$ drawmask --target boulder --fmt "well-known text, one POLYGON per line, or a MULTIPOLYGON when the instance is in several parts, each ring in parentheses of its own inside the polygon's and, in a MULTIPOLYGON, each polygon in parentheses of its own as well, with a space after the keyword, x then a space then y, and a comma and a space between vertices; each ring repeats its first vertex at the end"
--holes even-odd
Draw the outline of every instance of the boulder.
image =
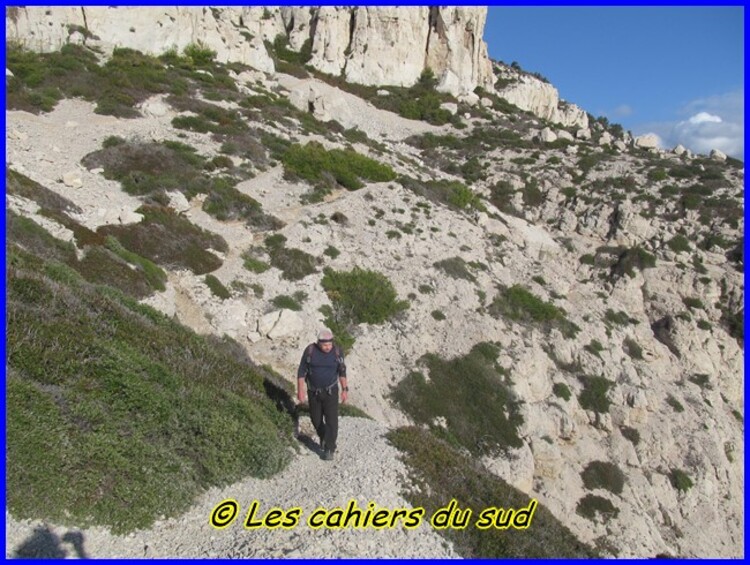
POLYGON ((80 173, 77 171, 70 171, 63 174, 62 178, 62 182, 67 186, 73 188, 80 188, 84 185, 80 173))
POLYGON ((727 160, 727 155, 725 154, 721 151, 717 149, 713 149, 710 153, 710 158, 716 161, 723 162, 727 160))
POLYGON ((540 138, 543 142, 548 143, 556 141, 558 138, 557 134, 550 128, 548 127, 543 129, 540 133, 540 138))
POLYGON ((458 105, 455 103, 445 103, 441 104, 440 108, 446 110, 452 114, 450 115, 456 115, 458 111, 458 105))
POLYGON ((654 134, 651 133, 635 137, 633 142, 636 147, 648 149, 656 149, 659 144, 659 137, 654 134))

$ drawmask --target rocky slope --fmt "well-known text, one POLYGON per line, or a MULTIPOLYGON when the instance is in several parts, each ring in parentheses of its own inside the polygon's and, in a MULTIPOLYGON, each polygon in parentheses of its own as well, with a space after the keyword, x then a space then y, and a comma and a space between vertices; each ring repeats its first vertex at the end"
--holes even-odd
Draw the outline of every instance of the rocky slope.
MULTIPOLYGON (((518 109, 535 95, 516 95, 533 79, 496 63, 491 83, 501 80, 500 97, 487 89, 484 102, 461 109, 462 130, 405 119, 313 78, 300 79, 265 68, 233 75, 243 96, 277 95, 324 120, 335 119, 370 136, 350 143, 335 128, 323 133, 309 130, 298 118, 253 123, 259 130, 301 143, 316 141, 331 149, 347 145, 386 164, 411 181, 371 183, 357 192, 336 188, 319 203, 305 203, 310 185, 286 178, 278 161, 261 166, 246 157, 233 157, 235 167, 253 170, 236 188, 259 202, 264 212, 282 221, 286 246, 326 260, 324 265, 340 272, 356 267, 384 273, 410 308, 386 324, 360 324, 348 360, 354 402, 387 428, 413 420, 390 400, 390 391, 418 367, 425 353, 451 359, 465 354, 477 343, 491 341, 501 348, 496 363, 507 371, 523 418, 520 448, 483 460, 486 467, 550 508, 578 537, 615 556, 740 556, 743 548, 743 361, 740 325, 744 306, 742 163, 638 147, 628 135, 574 112, 561 116, 553 87, 539 87, 549 98, 518 109), (557 309, 553 325, 538 324, 507 307, 508 289, 518 286, 557 309), (429 181, 464 181, 482 205, 456 207, 423 191, 429 181)), ((144 300, 199 332, 230 336, 245 346, 251 357, 292 379, 301 351, 324 321, 319 308, 332 304, 321 287, 322 269, 293 281, 274 268, 256 274, 245 269, 243 254, 249 247, 262 248, 267 233, 239 221, 221 221, 205 212, 201 195, 189 200, 174 192, 170 205, 195 224, 222 236, 230 244, 214 274, 232 293, 221 300, 192 271, 171 269, 166 290, 144 300), (305 294, 299 312, 276 307, 273 297, 305 294)), ((49 113, 6 112, 8 167, 65 196, 82 209, 76 220, 90 228, 138 223, 141 200, 81 161, 114 134, 126 140, 181 141, 209 156, 220 155, 221 144, 207 134, 174 128, 173 118, 194 115, 160 96, 141 104, 142 117, 125 119, 95 114, 91 103, 65 100, 49 113)), ((313 65, 342 61, 337 53, 348 23, 359 27, 343 72, 354 81, 397 76, 368 62, 385 37, 375 30, 403 12, 323 9, 315 13, 290 9, 266 18, 260 8, 242 11, 253 40, 229 35, 218 25, 229 13, 204 12, 184 41, 209 40, 208 18, 227 49, 216 56, 229 61, 243 40, 248 45, 287 29, 291 47, 301 47, 313 27, 313 65), (364 40, 371 32, 380 43, 364 40)), ((440 10, 440 17, 476 34, 463 55, 440 73, 443 87, 452 85, 448 68, 462 69, 455 84, 481 86, 481 18, 465 10, 440 10)), ((68 38, 59 28, 84 16, 79 9, 60 9, 42 17, 26 9, 15 15, 16 33, 51 49, 68 38), (30 25, 50 18, 57 39, 30 25)), ((360 555, 448 555, 429 531, 414 550, 350 546, 347 552, 360 555)), ((7 196, 8 208, 36 219, 58 238, 72 240, 73 233, 37 211, 37 204, 18 195, 7 196)), ((454 38, 449 24, 426 57, 440 53, 454 38)), ((101 37, 121 37, 99 32, 87 7, 85 26, 101 37)), ((13 525, 13 545, 32 529, 13 525)), ((213 547, 207 554, 230 555, 237 546, 213 547)), ((424 67, 416 63, 402 77, 417 77, 424 67)), ((151 25, 175 31, 166 24, 168 12, 151 25)), ((178 555, 179 547, 164 547, 157 555, 178 555)), ((255 547, 246 556, 270 555, 272 551, 255 547)), ((136 555, 132 549, 114 549, 111 555, 136 555)), ((222 107, 240 109, 236 101, 225 100, 222 107)), ((149 48, 159 51, 174 35, 149 48)), ((433 429, 447 425, 436 415, 433 429)), ((187 19, 190 9, 173 9, 187 19)), ((122 22, 117 33, 130 38, 122 22)))

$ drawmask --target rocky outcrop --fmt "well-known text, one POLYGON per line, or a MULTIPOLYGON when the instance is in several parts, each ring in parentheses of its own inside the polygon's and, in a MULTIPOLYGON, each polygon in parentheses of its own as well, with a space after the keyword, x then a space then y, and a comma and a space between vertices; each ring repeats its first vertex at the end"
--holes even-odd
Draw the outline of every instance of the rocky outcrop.
POLYGON ((470 93, 478 86, 491 88, 493 77, 486 44, 482 39, 486 17, 486 8, 394 7, 238 8, 158 7, 70 7, 56 8, 26 7, 9 9, 6 13, 7 39, 19 42, 35 51, 55 51, 68 42, 94 45, 109 53, 116 47, 126 47, 152 54, 160 54, 172 48, 180 51, 192 43, 199 43, 215 51, 219 62, 238 61, 265 72, 274 72, 274 65, 263 43, 281 34, 286 35, 291 49, 300 50, 309 40, 312 50, 311 65, 323 72, 343 76, 354 84, 412 86, 427 67, 431 68, 438 79, 438 89, 458 95, 470 93))

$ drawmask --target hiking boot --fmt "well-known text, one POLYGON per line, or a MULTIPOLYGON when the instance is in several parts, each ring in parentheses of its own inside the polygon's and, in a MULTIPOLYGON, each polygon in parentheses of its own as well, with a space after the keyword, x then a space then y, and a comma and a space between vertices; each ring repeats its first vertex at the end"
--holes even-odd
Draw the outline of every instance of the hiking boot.
POLYGON ((334 458, 334 454, 333 452, 329 450, 325 450, 323 454, 323 460, 330 461, 332 461, 334 458))
POLYGON ((321 450, 325 452, 326 450, 326 445, 325 440, 321 438, 320 440, 320 444, 321 450))

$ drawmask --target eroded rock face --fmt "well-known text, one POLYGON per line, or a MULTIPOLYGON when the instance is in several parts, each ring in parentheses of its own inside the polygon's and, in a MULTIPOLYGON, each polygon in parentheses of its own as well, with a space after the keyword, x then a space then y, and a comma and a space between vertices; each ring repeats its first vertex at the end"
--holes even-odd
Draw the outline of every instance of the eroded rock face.
POLYGON ((6 15, 7 37, 37 51, 53 51, 70 42, 85 43, 98 46, 109 52, 116 47, 126 47, 152 54, 160 54, 172 48, 180 51, 193 42, 216 51, 219 62, 238 61, 265 72, 274 72, 274 65, 262 41, 272 40, 279 34, 285 35, 292 50, 300 50, 308 40, 312 49, 311 65, 321 71, 343 77, 358 84, 412 86, 426 67, 432 68, 438 80, 438 89, 458 95, 470 93, 478 86, 491 88, 493 77, 486 44, 482 39, 486 17, 486 8, 393 7, 215 8, 181 7, 78 7, 47 9, 38 7, 12 8, 6 15))
POLYGON ((562 104, 557 89, 552 85, 529 75, 519 75, 515 81, 501 89, 498 94, 509 102, 524 110, 532 113, 539 117, 567 127, 588 128, 588 117, 585 111, 572 104, 562 104))

